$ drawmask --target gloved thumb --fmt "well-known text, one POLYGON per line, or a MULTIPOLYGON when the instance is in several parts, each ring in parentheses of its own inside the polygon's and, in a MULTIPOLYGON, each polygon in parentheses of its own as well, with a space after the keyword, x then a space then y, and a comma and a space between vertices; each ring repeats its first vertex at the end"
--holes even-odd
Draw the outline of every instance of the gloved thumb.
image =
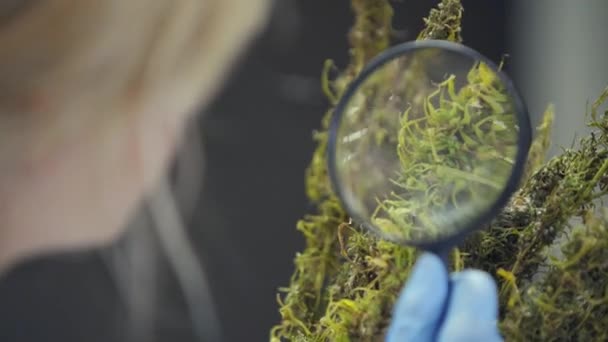
POLYGON ((497 325, 498 315, 498 305, 497 290, 495 282, 489 274, 476 270, 468 270, 454 274, 451 279, 452 289, 445 320, 442 324, 438 339, 441 342, 497 342, 502 341, 497 325))
POLYGON ((438 326, 447 295, 448 287, 448 275, 446 267, 436 255, 427 253, 422 255, 417 262, 394 308, 392 323, 387 333, 386 342, 418 341, 431 341, 438 326))

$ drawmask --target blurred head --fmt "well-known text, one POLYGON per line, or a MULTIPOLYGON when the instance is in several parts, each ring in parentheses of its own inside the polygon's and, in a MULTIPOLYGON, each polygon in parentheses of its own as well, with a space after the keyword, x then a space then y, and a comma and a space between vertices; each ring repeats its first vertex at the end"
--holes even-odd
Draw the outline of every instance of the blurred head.
POLYGON ((188 119, 207 103, 218 89, 230 66, 248 41, 260 28, 268 8, 267 0, 23 0, 0 2, 0 268, 21 258, 41 252, 98 245, 115 239, 124 228, 126 221, 142 197, 165 172, 188 119))

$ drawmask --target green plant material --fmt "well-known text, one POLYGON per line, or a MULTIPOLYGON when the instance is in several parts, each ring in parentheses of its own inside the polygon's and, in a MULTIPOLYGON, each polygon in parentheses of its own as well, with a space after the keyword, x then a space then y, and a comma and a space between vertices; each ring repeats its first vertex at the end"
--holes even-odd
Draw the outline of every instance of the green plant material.
MULTIPOLYGON (((279 289, 285 297, 278 296, 282 320, 280 324, 274 327, 271 332, 271 342, 286 339, 292 341, 341 341, 340 334, 345 329, 331 330, 322 330, 327 326, 338 327, 330 324, 321 325, 320 320, 326 315, 328 304, 333 302, 324 286, 328 280, 335 276, 340 269, 341 256, 338 241, 338 228, 346 224, 347 216, 332 191, 328 176, 326 160, 327 132, 332 112, 331 108, 326 114, 322 122, 320 131, 314 133, 314 140, 318 144, 306 173, 306 189, 309 199, 317 204, 318 213, 306 217, 297 223, 297 228, 305 236, 307 248, 297 255, 295 261, 296 268, 288 287, 279 289)), ((352 48, 351 53, 351 62, 346 71, 333 80, 329 80, 329 74, 333 66, 333 61, 326 62, 322 79, 323 88, 329 99, 335 101, 365 64, 376 55, 388 47, 391 30, 392 9, 386 0, 354 0, 352 4, 356 19, 349 36, 352 48)))
POLYGON ((424 19, 425 26, 416 39, 420 40, 427 39, 445 40, 458 42, 462 42, 461 29, 461 24, 463 9, 460 0, 444 0, 439 3, 436 9, 432 9, 429 16, 424 19))
MULTIPOLYGON (((500 326, 507 341, 605 340, 608 323, 607 304, 608 275, 607 271, 608 216, 603 212, 591 214, 608 189, 608 113, 602 113, 600 108, 608 99, 608 87, 591 106, 589 120, 594 132, 547 163, 544 158, 549 142, 550 129, 553 118, 553 107, 548 108, 532 145, 524 179, 520 188, 497 218, 482 231, 473 235, 452 254, 452 270, 457 271, 467 267, 481 268, 493 274, 499 284, 501 308, 500 326), (549 250, 558 248, 562 255, 551 256, 549 250), (574 219, 582 220, 580 227, 572 229, 574 219)), ((307 216, 296 225, 307 241, 305 249, 296 255, 294 273, 287 287, 281 289, 278 298, 282 319, 271 331, 271 341, 323 342, 328 341, 381 341, 391 317, 392 306, 409 274, 418 254, 416 250, 380 240, 360 229, 352 222, 331 190, 326 164, 327 130, 332 113, 331 107, 325 116, 320 130, 313 135, 318 145, 306 174, 307 194, 318 209, 316 214, 307 216)), ((392 10, 387 0, 352 0, 356 20, 349 36, 352 48, 350 65, 331 80, 330 73, 337 69, 332 62, 327 62, 323 75, 322 85, 332 103, 336 102, 348 85, 368 61, 388 46, 391 29, 392 10)), ((418 39, 447 39, 459 41, 462 8, 458 0, 444 0, 425 20, 425 28, 418 39)), ((449 107, 433 105, 434 115, 449 107)), ((473 132, 470 139, 482 140, 473 132)), ((406 153, 420 153, 415 148, 406 153)), ((452 99, 448 91, 446 97, 452 99)))
MULTIPOLYGON (((306 248, 296 256, 294 273, 288 287, 279 289, 283 296, 279 295, 281 322, 271 330, 270 341, 372 341, 380 339, 390 319, 391 307, 415 260, 415 250, 388 243, 355 229, 332 192, 328 177, 326 159, 327 131, 332 112, 331 108, 323 119, 320 130, 313 135, 318 145, 306 173, 307 195, 318 207, 317 215, 308 215, 296 225, 306 238, 306 248)), ((350 65, 334 80, 329 80, 329 74, 333 67, 333 62, 327 62, 323 72, 322 85, 330 101, 336 100, 367 62, 388 47, 391 33, 392 10, 388 0, 352 0, 356 21, 349 35, 352 48, 350 65)), ((459 21, 448 24, 450 32, 457 32, 461 29, 459 21)), ((444 0, 442 4, 458 3, 451 0, 444 0)), ((449 5, 449 9, 454 13, 454 5, 449 5)))
MULTIPOLYGON (((370 60, 388 47, 392 29, 391 23, 393 11, 387 0, 352 0, 352 6, 355 16, 355 22, 349 33, 349 39, 351 46, 351 61, 346 70, 331 81, 330 73, 335 67, 334 62, 330 60, 326 61, 323 70, 321 82, 324 92, 333 105, 351 82, 365 65, 370 60)), ((327 131, 334 108, 330 108, 325 115, 321 124, 321 129, 312 135, 317 145, 310 164, 306 171, 306 189, 308 197, 314 202, 320 202, 333 195, 328 178, 326 161, 327 131)))
POLYGON ((466 83, 458 90, 455 75, 450 75, 431 92, 420 107, 409 106, 401 117, 398 144, 394 155, 399 157, 400 165, 399 176, 393 180, 393 190, 381 199, 371 221, 382 231, 398 240, 430 241, 456 233, 470 222, 470 217, 487 210, 489 204, 501 194, 510 176, 518 150, 518 140, 517 119, 513 102, 496 73, 486 64, 480 62, 473 66, 466 77, 466 83), (443 222, 447 216, 450 222, 443 222))
POLYGON ((527 163, 523 178, 524 180, 527 179, 543 165, 546 159, 546 154, 550 146, 551 129, 554 121, 554 105, 549 105, 543 114, 541 123, 537 129, 537 137, 533 142, 529 150, 527 163))
MULTIPOLYGON (((507 303, 513 303, 513 296, 518 296, 511 280, 515 278, 518 284, 527 284, 544 264, 547 257, 548 250, 553 244, 558 236, 571 229, 569 222, 574 218, 582 217, 583 213, 593 205, 593 201, 605 194, 606 172, 608 165, 607 136, 603 133, 594 132, 588 137, 581 139, 576 150, 565 150, 563 154, 549 161, 530 177, 526 181, 519 192, 513 198, 510 203, 488 229, 469 239, 465 247, 467 264, 494 273, 498 270, 502 270, 500 277, 502 312, 508 309, 507 303)), ((598 121, 591 124, 598 127, 598 121)))
POLYGON ((608 341, 608 331, 606 327, 608 311, 608 213, 604 207, 602 212, 594 215, 591 211, 586 213, 584 224, 574 228, 561 248, 564 257, 547 261, 547 269, 541 278, 529 286, 523 291, 521 300, 509 310, 500 325, 507 341, 608 341))

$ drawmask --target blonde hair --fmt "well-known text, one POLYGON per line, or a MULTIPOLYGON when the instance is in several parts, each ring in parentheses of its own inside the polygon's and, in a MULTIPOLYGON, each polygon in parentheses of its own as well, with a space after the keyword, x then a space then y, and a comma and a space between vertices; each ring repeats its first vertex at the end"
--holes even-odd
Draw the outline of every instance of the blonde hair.
MULTIPOLYGON (((10 171, 10 167, 21 159, 36 159, 47 147, 76 135, 88 134, 94 130, 100 131, 125 124, 129 117, 167 108, 166 101, 175 104, 167 107, 184 109, 164 113, 174 125, 186 121, 184 117, 209 100, 218 89, 230 66, 249 39, 262 27, 271 0, 18 0, 0 2, 0 174, 10 171)), ((182 230, 166 180, 160 183, 160 195, 150 200, 153 212, 165 215, 156 219, 160 239, 183 287, 187 300, 209 302, 203 273, 197 270, 195 257, 182 230)), ((212 317, 207 317, 200 307, 192 307, 192 319, 208 326, 215 324, 212 317)), ((138 287, 132 292, 135 304, 139 298, 147 298, 138 287)))
POLYGON ((85 127, 105 127, 111 120, 118 120, 129 111, 130 106, 162 106, 164 101, 173 101, 190 110, 206 102, 216 91, 230 65, 244 45, 260 28, 268 7, 268 0, 23 0, 3 2, 0 6, 0 108, 0 162, 6 161, 6 154, 16 153, 11 147, 18 146, 22 154, 24 145, 45 146, 51 140, 74 134, 85 127))

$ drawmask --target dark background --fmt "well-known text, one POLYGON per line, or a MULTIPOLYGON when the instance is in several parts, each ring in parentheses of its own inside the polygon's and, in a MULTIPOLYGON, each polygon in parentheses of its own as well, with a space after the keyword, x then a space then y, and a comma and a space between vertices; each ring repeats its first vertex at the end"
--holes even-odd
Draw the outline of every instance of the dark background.
MULTIPOLYGON (((219 97, 206 111, 200 125, 205 144, 206 168, 203 193, 191 226, 193 238, 209 273, 212 290, 218 306, 226 341, 268 341, 270 327, 279 322, 276 299, 277 288, 289 284, 295 253, 303 248, 303 242, 295 227, 297 220, 313 209, 304 196, 304 173, 313 151, 312 135, 327 107, 319 87, 320 73, 324 60, 331 57, 342 68, 348 62, 346 34, 352 22, 349 1, 307 0, 279 0, 267 29, 241 59, 219 97)), ((124 321, 112 276, 97 250, 79 253, 51 256, 28 261, 15 268, 0 281, 0 341, 113 341, 118 339, 111 328, 124 321)), ((505 51, 505 25, 509 11, 505 1, 471 1, 463 1, 465 8, 463 33, 466 43, 497 62, 505 51)), ((178 330, 187 331, 188 321, 179 294, 171 284, 172 274, 165 270, 163 274, 170 284, 160 309, 167 320, 159 326, 165 341, 188 341, 188 333, 178 334, 178 330)), ((404 31, 407 39, 414 39, 422 25, 422 21, 435 1, 404 1, 395 4, 395 26, 404 31)))

